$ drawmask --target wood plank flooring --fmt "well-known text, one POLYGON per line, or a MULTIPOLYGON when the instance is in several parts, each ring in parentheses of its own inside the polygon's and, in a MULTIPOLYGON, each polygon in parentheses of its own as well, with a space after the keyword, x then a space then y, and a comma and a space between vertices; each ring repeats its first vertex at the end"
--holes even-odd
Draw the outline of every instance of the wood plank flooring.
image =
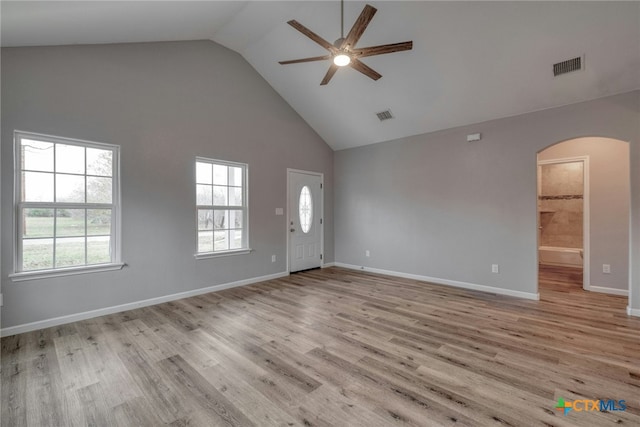
POLYGON ((443 426, 447 425, 568 426, 640 425, 640 319, 625 316, 626 298, 585 292, 576 283, 576 272, 541 270, 541 301, 530 301, 335 268, 304 272, 280 279, 23 334, 2 338, 1 426, 443 426), (594 412, 570 411, 566 416, 554 408, 558 399, 625 399, 627 411, 594 412))

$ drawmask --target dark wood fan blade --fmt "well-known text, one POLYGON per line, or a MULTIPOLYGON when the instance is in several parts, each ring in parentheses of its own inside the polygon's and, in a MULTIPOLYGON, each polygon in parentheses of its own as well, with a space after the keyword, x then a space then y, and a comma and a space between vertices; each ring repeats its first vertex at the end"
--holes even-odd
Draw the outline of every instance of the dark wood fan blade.
POLYGON ((359 58, 390 53, 402 51, 411 50, 413 45, 413 41, 407 41, 398 43, 375 46, 355 49, 353 50, 353 54, 359 58))
POLYGON ((366 65, 357 59, 353 57, 349 65, 354 69, 364 74, 374 80, 377 80, 383 76, 377 72, 366 65))
POLYGON ((332 63, 325 76, 320 84, 321 85, 326 85, 331 79, 339 68, 338 66, 332 63))
POLYGON ((373 18, 377 10, 377 9, 367 4, 363 10, 346 37, 341 46, 342 49, 349 47, 349 48, 353 48, 356 44, 366 29, 368 25, 373 18))
POLYGON ((283 65, 299 63, 318 61, 323 60, 329 59, 333 56, 329 55, 325 55, 323 56, 311 57, 307 58, 297 59, 295 60, 281 61, 279 63, 283 65))
POLYGON ((337 48, 327 41, 306 27, 295 20, 290 20, 292 21, 288 21, 288 24, 306 36, 314 41, 321 46, 333 53, 337 51, 337 48))

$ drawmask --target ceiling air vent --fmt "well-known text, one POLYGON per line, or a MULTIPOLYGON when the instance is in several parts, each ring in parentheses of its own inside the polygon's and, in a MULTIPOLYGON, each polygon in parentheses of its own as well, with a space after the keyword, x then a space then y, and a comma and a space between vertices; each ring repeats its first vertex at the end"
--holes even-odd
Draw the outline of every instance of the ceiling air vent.
POLYGON ((376 113, 377 116, 380 121, 383 121, 388 120, 393 118, 393 116, 390 110, 386 110, 381 112, 376 113))
POLYGON ((553 70, 554 76, 557 76, 568 73, 581 70, 583 67, 583 56, 578 57, 574 58, 557 63, 553 65, 553 70))

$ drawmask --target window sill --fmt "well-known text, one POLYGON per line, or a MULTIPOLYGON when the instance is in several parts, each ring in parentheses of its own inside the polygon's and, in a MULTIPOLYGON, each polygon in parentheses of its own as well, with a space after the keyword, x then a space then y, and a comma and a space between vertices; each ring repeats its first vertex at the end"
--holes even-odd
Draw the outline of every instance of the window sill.
POLYGON ((222 257, 236 255, 248 254, 254 251, 250 249, 245 249, 235 250, 220 252, 211 252, 207 253, 195 254, 194 256, 197 260, 204 259, 222 257))
POLYGON ((10 279, 15 282, 50 278, 92 273, 120 270, 126 265, 123 263, 112 263, 110 264, 103 264, 88 266, 63 268, 52 270, 45 270, 14 273, 9 275, 10 279))

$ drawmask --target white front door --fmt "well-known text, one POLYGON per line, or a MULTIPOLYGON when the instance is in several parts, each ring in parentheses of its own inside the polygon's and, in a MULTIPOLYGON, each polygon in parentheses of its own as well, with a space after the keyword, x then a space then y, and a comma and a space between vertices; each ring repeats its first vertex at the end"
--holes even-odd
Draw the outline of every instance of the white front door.
POLYGON ((289 271, 293 272, 320 267, 322 262, 322 235, 323 229, 322 220, 322 175, 309 172, 288 171, 289 203, 288 209, 289 259, 289 271))

